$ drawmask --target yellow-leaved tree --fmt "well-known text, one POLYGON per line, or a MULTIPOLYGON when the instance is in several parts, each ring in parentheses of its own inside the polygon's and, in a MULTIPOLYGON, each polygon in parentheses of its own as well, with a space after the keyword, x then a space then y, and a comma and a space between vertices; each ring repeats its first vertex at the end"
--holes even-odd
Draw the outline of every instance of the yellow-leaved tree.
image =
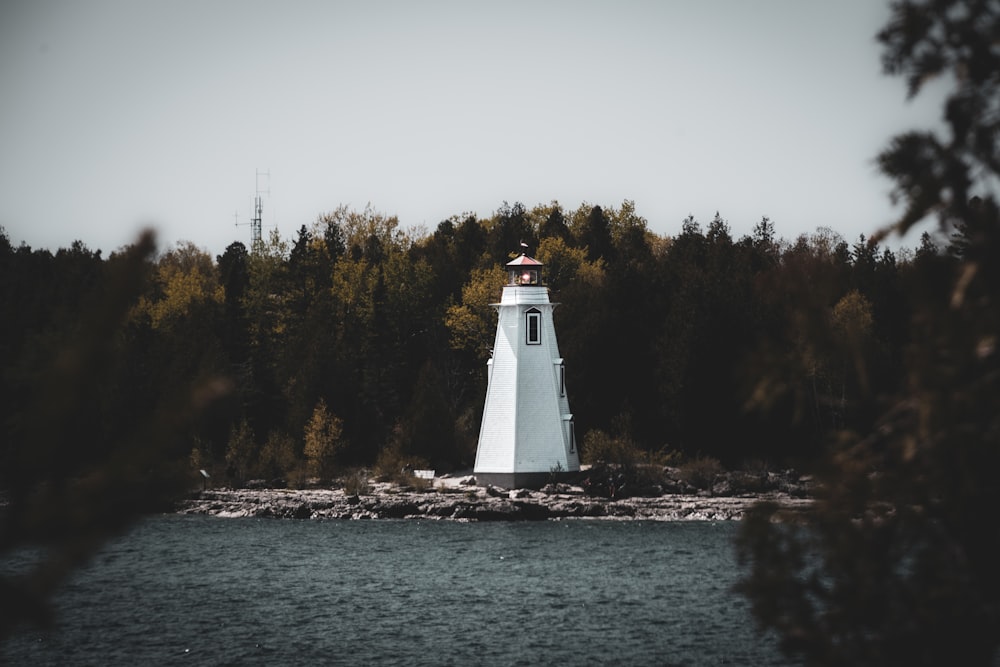
POLYGON ((336 467, 338 455, 345 447, 345 441, 343 437, 343 421, 329 410, 325 401, 321 398, 317 403, 310 418, 305 427, 304 438, 304 452, 310 474, 323 479, 329 479, 336 467))
POLYGON ((222 304, 225 292, 219 282, 218 271, 210 254, 191 243, 186 241, 177 244, 175 248, 167 252, 159 259, 155 270, 153 294, 141 297, 133 312, 148 315, 155 330, 191 315, 194 308, 201 304, 222 304))
POLYGON ((450 342, 452 349, 464 352, 483 363, 489 358, 496 332, 496 312, 490 304, 498 302, 499 293, 506 280, 506 270, 500 265, 487 269, 476 269, 471 272, 469 280, 463 287, 461 303, 450 306, 447 311, 445 323, 450 333, 450 342))

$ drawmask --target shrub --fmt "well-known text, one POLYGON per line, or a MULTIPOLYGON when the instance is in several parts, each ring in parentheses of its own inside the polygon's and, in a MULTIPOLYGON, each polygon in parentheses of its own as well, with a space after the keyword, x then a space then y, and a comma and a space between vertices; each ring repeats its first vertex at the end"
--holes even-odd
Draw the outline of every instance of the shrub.
POLYGON ((698 489, 707 490, 711 492, 716 478, 724 472, 723 466, 717 459, 710 457, 700 457, 682 464, 679 468, 679 475, 681 480, 698 489))
POLYGON ((779 489, 778 477, 771 473, 769 462, 759 459, 749 459, 744 461, 741 469, 732 471, 729 475, 729 490, 731 494, 761 494, 779 489))
POLYGON ((433 480, 424 478, 417 477, 411 473, 404 473, 397 482, 401 486, 417 492, 424 492, 433 490, 433 480))
POLYGON ((282 478, 288 478, 300 464, 295 452, 295 444, 291 436, 281 431, 276 430, 270 432, 266 441, 259 454, 257 469, 259 475, 270 481, 282 478))
POLYGON ((366 495, 370 493, 369 478, 367 470, 363 469, 359 469, 353 471, 343 479, 343 488, 346 495, 366 495))
POLYGON ((413 482, 415 478, 410 471, 414 469, 427 468, 426 461, 418 457, 404 454, 401 446, 397 443, 392 443, 383 448, 378 457, 375 464, 375 476, 379 481, 396 483, 405 486, 416 486, 413 482))
POLYGON ((653 452, 645 450, 637 446, 630 438, 621 436, 612 436, 598 428, 588 432, 584 438, 581 450, 581 458, 583 462, 590 464, 604 463, 624 466, 647 465, 663 466, 668 465, 680 456, 678 452, 664 448, 653 452))

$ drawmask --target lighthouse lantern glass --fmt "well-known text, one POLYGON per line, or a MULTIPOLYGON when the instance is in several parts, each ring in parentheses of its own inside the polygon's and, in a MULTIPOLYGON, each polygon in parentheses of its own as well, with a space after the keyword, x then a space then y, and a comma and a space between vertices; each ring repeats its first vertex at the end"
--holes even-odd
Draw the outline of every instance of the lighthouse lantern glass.
POLYGON ((510 284, 517 285, 538 285, 539 283, 538 271, 536 270, 520 269, 510 270, 510 284))

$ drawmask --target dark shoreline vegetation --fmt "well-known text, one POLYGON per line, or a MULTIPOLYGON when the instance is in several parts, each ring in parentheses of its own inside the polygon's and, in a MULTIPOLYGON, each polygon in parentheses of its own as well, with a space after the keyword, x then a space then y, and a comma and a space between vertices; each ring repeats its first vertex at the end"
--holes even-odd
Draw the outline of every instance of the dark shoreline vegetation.
POLYGON ((618 207, 503 204, 490 218, 457 215, 424 234, 374 210, 337 209, 300 228, 294 240, 274 235, 250 248, 236 241, 216 258, 185 241, 157 255, 151 234, 105 258, 78 242, 55 253, 15 245, 0 232, 0 485, 7 499, 0 517, 0 553, 41 544, 44 557, 24 576, 0 578, 0 637, 26 622, 44 623, 51 592, 106 539, 146 512, 160 511, 202 484, 237 487, 259 478, 297 487, 366 469, 383 478, 414 467, 456 472, 471 467, 495 322, 491 304, 504 281, 502 266, 523 241, 546 266, 569 393, 584 462, 617 470, 708 466, 743 471, 794 468, 815 478, 809 510, 785 522, 781 502, 755 502, 743 516, 736 547, 744 574, 739 587, 761 629, 777 633, 784 653, 811 665, 906 665, 995 664, 1000 657, 1000 486, 994 481, 1000 466, 1000 141, 1000 0, 898 0, 879 38, 885 73, 904 78, 913 97, 932 79, 945 81, 941 128, 899 133, 876 158, 904 212, 890 230, 904 234, 926 219, 938 224, 910 253, 882 248, 882 233, 847 241, 828 229, 785 241, 766 217, 746 236, 735 240, 720 214, 705 225, 688 217, 674 236, 655 235, 628 200, 618 207))

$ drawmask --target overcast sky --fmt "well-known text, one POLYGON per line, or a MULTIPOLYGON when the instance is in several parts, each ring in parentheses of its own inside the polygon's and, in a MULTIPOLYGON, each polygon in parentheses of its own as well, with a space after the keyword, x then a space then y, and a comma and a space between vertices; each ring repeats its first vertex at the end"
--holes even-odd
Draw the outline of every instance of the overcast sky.
POLYGON ((889 17, 887 3, 870 0, 763 0, 418 2, 163 0, 8 0, 0 4, 0 222, 13 243, 55 249, 78 239, 106 254, 132 240, 143 225, 158 228, 161 247, 186 239, 218 255, 234 240, 249 241, 249 223, 256 187, 264 191, 264 223, 287 237, 340 204, 399 216, 401 226, 434 229, 441 220, 469 211, 486 218, 506 201, 531 207, 555 200, 571 211, 585 202, 617 207, 628 198, 657 234, 675 235, 689 213, 706 226, 718 210, 738 238, 767 215, 786 239, 827 225, 851 241, 891 221, 890 183, 877 173, 872 160, 894 132, 933 124, 941 114, 934 100, 907 102, 902 81, 882 76, 875 34, 889 17))

